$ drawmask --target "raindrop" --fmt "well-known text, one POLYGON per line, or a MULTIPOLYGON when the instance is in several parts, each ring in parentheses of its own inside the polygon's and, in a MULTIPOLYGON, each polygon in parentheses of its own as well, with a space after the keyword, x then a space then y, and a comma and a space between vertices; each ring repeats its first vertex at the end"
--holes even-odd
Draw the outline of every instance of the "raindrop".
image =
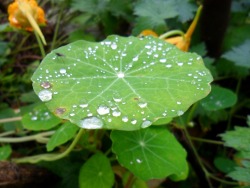
POLYGON ((56 108, 55 113, 55 114, 60 115, 64 113, 65 113, 66 109, 64 108, 56 108))
POLYGON ((104 115, 109 113, 110 112, 110 108, 109 108, 106 106, 102 105, 98 107, 97 111, 99 115, 104 115))
POLYGON ((137 122, 137 120, 133 119, 132 121, 131 119, 131 124, 135 125, 137 122))
POLYGON ((123 78, 125 76, 123 72, 119 72, 117 75, 118 78, 123 78))
POLYGON ((37 120, 38 119, 37 116, 32 116, 31 119, 33 121, 37 120))
POLYGON ((98 129, 103 127, 103 124, 102 120, 94 116, 90 116, 92 117, 88 117, 80 121, 80 127, 88 129, 98 129))
POLYGON ((43 90, 39 92, 38 95, 40 99, 44 102, 49 101, 52 99, 52 92, 48 90, 43 90))
POLYGON ((75 113, 70 113, 70 116, 75 116, 75 113))
POLYGON ((145 121, 141 124, 141 128, 145 128, 151 125, 153 123, 151 121, 147 120, 145 121))
POLYGON ((172 66, 173 65, 169 64, 165 66, 168 68, 171 68, 172 66))
POLYGON ((177 104, 180 105, 182 103, 178 101, 177 100, 177 104))
POLYGON ((117 97, 113 97, 113 100, 116 102, 121 102, 122 100, 122 98, 117 98, 119 97, 115 98, 117 97))
POLYGON ((39 85, 45 89, 47 89, 51 87, 51 86, 50 82, 46 81, 43 82, 39 85))
POLYGON ((138 163, 142 163, 142 160, 138 159, 136 159, 137 164, 138 163))
POLYGON ((84 108, 88 107, 88 104, 80 104, 79 107, 84 108))
POLYGON ((165 63, 166 61, 166 59, 160 59, 161 64, 162 63, 165 63))
POLYGON ((113 111, 112 114, 114 117, 117 117, 121 115, 121 112, 119 111, 113 111))
POLYGON ((117 49, 117 46, 114 42, 111 46, 111 47, 113 50, 117 49))
POLYGON ((137 56, 132 59, 134 61, 138 61, 138 56, 137 56))
POLYGON ((176 64, 179 66, 183 66, 183 64, 184 63, 180 62, 176 64))
POLYGON ((138 104, 140 108, 144 108, 147 107, 147 103, 145 102, 139 102, 138 104))
POLYGON ((66 73, 66 69, 63 68, 58 71, 62 74, 65 74, 66 73))
POLYGON ((128 117, 127 116, 123 116, 122 119, 123 122, 128 122, 128 117))
POLYGON ((184 112, 180 110, 177 112, 178 117, 179 116, 180 116, 184 114, 184 112))

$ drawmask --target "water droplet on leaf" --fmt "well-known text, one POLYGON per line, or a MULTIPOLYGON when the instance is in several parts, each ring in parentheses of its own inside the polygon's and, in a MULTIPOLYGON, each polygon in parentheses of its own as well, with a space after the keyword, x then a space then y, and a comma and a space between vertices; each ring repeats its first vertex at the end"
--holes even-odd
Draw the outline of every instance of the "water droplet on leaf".
POLYGON ((81 119, 80 125, 82 128, 91 129, 99 129, 103 127, 103 123, 102 120, 94 116, 90 116, 92 117, 88 117, 82 120, 81 119))
POLYGON ((121 112, 120 111, 116 111, 116 110, 112 112, 112 115, 115 117, 117 117, 121 115, 121 112))
POLYGON ((104 115, 109 113, 110 112, 110 108, 109 108, 106 106, 102 105, 98 107, 97 111, 99 115, 104 115))
POLYGON ((147 120, 145 121, 141 124, 141 128, 145 128, 149 127, 152 123, 151 121, 147 120))
POLYGON ((39 92, 38 95, 41 101, 42 100, 44 102, 50 101, 52 98, 52 92, 48 90, 43 90, 39 92))
POLYGON ((123 122, 128 122, 128 117, 127 116, 123 116, 122 119, 123 122))

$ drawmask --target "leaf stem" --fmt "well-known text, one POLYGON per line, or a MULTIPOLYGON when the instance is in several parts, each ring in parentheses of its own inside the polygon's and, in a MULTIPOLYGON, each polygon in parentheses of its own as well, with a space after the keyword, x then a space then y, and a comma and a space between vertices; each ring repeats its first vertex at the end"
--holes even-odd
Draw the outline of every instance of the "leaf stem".
POLYGON ((68 155, 73 149, 74 148, 81 137, 85 130, 86 129, 80 129, 78 133, 75 138, 71 144, 63 153, 57 154, 43 154, 27 157, 21 158, 17 158, 13 159, 14 162, 19 163, 36 163, 42 161, 53 161, 58 160, 68 155))
POLYGON ((44 137, 52 135, 56 132, 54 131, 47 131, 49 132, 45 132, 34 135, 22 137, 18 138, 19 137, 0 137, 0 142, 7 143, 19 143, 24 142, 33 141, 35 140, 39 142, 42 141, 43 144, 44 142, 44 137))
POLYGON ((184 32, 180 30, 172 30, 170 31, 169 31, 159 36, 159 39, 163 39, 167 38, 171 36, 178 35, 184 36, 184 32))
POLYGON ((222 145, 225 143, 221 141, 217 141, 206 139, 195 137, 191 137, 190 135, 191 140, 198 141, 211 144, 222 145))
POLYGON ((0 119, 0 125, 1 123, 5 123, 12 122, 19 121, 23 118, 21 117, 11 117, 13 118, 8 118, 0 119))
POLYGON ((189 134, 185 126, 183 129, 183 130, 187 140, 197 160, 197 161, 205 175, 205 177, 207 181, 209 187, 212 188, 213 188, 213 187, 209 178, 209 173, 206 169, 202 162, 198 153, 195 147, 189 134))
POLYGON ((41 54, 44 59, 45 56, 45 52, 41 39, 38 35, 36 31, 34 31, 38 44, 39 48, 40 48, 41 54))
POLYGON ((63 9, 61 9, 58 15, 57 21, 56 24, 54 33, 51 45, 51 48, 49 49, 53 50, 55 47, 56 40, 58 35, 58 32, 61 20, 63 9))
POLYGON ((221 183, 229 185, 234 185, 235 186, 239 185, 237 182, 227 181, 219 178, 211 174, 209 174, 209 177, 221 183))

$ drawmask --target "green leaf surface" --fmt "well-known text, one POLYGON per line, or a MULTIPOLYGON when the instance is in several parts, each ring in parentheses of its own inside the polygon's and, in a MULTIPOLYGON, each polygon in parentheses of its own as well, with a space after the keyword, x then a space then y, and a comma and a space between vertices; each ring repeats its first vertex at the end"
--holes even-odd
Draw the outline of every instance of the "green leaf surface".
POLYGON ((114 183, 114 174, 111 167, 110 163, 107 157, 100 153, 98 153, 93 156, 81 167, 79 177, 79 182, 80 188, 111 188, 114 183))
POLYGON ((246 40, 244 43, 236 47, 233 47, 232 49, 221 56, 228 60, 234 62, 235 65, 244 67, 249 68, 250 68, 250 60, 249 62, 250 56, 250 40, 246 40))
POLYGON ((130 170, 134 174, 143 180, 147 180, 157 178, 164 178, 168 176, 174 180, 182 180, 186 178, 188 174, 188 166, 186 160, 186 152, 169 131, 164 128, 156 127, 151 127, 149 128, 130 132, 113 130, 111 134, 111 138, 113 143, 112 147, 113 151, 117 156, 118 160, 122 165, 130 170))
POLYGON ((212 90, 210 94, 205 98, 200 101, 201 104, 203 108, 209 111, 214 111, 224 109, 233 106, 237 101, 237 96, 235 93, 228 89, 217 86, 212 86, 212 90))
POLYGON ((216 157, 214 161, 215 166, 221 171, 225 173, 228 173, 233 171, 236 165, 235 162, 225 157, 216 157))
POLYGON ((250 128, 248 127, 241 127, 235 126, 235 130, 231 131, 227 131, 226 133, 220 135, 225 142, 225 146, 232 147, 237 150, 240 150, 250 152, 250 128))
POLYGON ((46 146, 47 150, 47 151, 51 151, 56 147, 65 143, 74 137, 74 136, 79 128, 74 124, 71 123, 71 122, 67 122, 65 123, 57 129, 57 131, 53 135, 49 141, 46 146))
POLYGON ((32 111, 22 116, 22 123, 24 127, 25 128, 29 130, 36 130, 34 131, 43 130, 48 130, 54 127, 60 123, 61 121, 61 119, 57 117, 52 113, 49 111, 47 107, 44 104, 34 107, 32 111))
POLYGON ((0 149, 0 161, 3 160, 4 160, 8 159, 12 152, 12 149, 10 145, 3 145, 5 146, 1 146, 0 149))
POLYGON ((151 19, 153 24, 156 25, 160 25, 165 24, 165 19, 172 18, 178 15, 178 13, 175 8, 175 1, 171 0, 166 1, 164 0, 141 0, 137 2, 135 6, 135 14, 142 17, 148 17, 148 19, 151 19))
POLYGON ((83 128, 92 129, 103 128, 125 130, 135 130, 146 127, 155 121, 161 118, 168 118, 182 115, 193 103, 200 99, 205 97, 210 91, 210 83, 212 79, 210 72, 206 69, 200 56, 193 53, 186 53, 181 51, 174 46, 165 42, 162 40, 150 37, 143 38, 129 37, 120 37, 114 35, 99 43, 83 41, 79 41, 60 48, 47 55, 32 77, 34 90, 41 100, 46 103, 49 109, 61 118, 67 119, 83 128))

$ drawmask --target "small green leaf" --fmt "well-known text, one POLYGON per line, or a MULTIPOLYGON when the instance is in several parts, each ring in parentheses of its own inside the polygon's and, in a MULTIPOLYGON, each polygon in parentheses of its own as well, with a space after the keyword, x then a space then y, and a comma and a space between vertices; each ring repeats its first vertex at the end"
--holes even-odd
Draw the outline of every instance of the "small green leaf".
POLYGON ((1 146, 0 149, 0 161, 3 160, 4 160, 8 159, 12 152, 12 149, 10 145, 3 145, 5 146, 1 146))
POLYGON ((52 114, 44 104, 37 106, 30 112, 22 116, 22 123, 24 127, 25 128, 29 130, 37 130, 35 131, 42 130, 48 130, 54 127, 60 123, 61 121, 59 118, 52 114))
POLYGON ((236 165, 235 162, 227 158, 223 157, 216 157, 214 161, 215 166, 222 172, 227 173, 232 172, 234 169, 236 165))
POLYGON ((45 58, 32 77, 34 90, 41 100, 46 103, 49 109, 62 119, 67 119, 80 127, 90 129, 95 129, 102 128, 124 130, 136 130, 149 125, 159 119, 164 118, 169 118, 182 115, 193 103, 200 99, 205 97, 210 91, 210 83, 212 79, 211 75, 204 65, 201 57, 195 54, 182 52, 174 46, 160 39, 149 37, 142 38, 132 37, 120 37, 114 35, 99 43, 83 41, 75 42, 51 52, 45 58))
POLYGON ((46 146, 47 150, 47 151, 51 151, 56 147, 65 143, 74 137, 74 136, 79 128, 76 125, 69 122, 67 122, 65 123, 57 129, 57 131, 53 135, 49 141, 46 146))
POLYGON ((250 128, 248 127, 240 127, 236 126, 234 131, 228 131, 225 133, 220 135, 225 142, 225 146, 232 147, 237 150, 240 150, 250 152, 250 128))
POLYGON ((249 68, 250 68, 250 62, 249 64, 250 54, 250 40, 246 40, 244 43, 236 47, 232 48, 232 50, 225 53, 222 57, 223 57, 228 60, 234 62, 235 65, 244 67, 249 68))
POLYGON ((79 182, 80 188, 111 188, 114 183, 114 174, 111 167, 110 163, 107 157, 100 153, 98 153, 93 156, 81 167, 79 177, 79 182))
POLYGON ((212 86, 212 90, 210 94, 205 98, 200 101, 201 104, 203 108, 209 111, 214 111, 227 108, 233 106, 237 101, 237 95, 230 90, 228 89, 217 86, 212 86))
POLYGON ((186 160, 186 152, 178 142, 174 136, 167 130, 161 127, 151 127, 149 128, 140 130, 127 132, 125 131, 112 131, 111 138, 113 143, 112 147, 113 151, 117 156, 118 160, 122 165, 130 170, 134 174, 143 180, 147 180, 155 178, 164 178, 168 176, 172 179, 177 180, 182 180, 186 178, 188 174, 188 166, 186 160))

